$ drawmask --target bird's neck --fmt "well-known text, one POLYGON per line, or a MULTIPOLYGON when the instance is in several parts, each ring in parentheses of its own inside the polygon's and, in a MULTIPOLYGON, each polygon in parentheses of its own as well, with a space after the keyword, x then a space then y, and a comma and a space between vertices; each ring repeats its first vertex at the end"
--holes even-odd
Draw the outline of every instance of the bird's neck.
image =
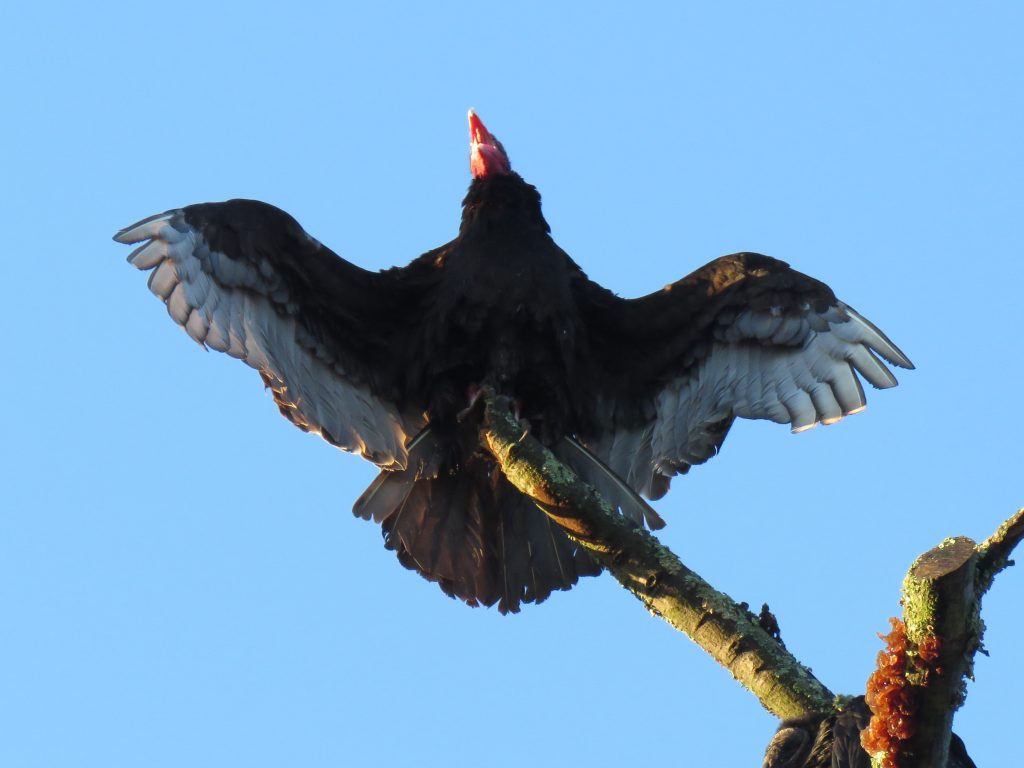
POLYGON ((489 237, 506 232, 510 235, 521 236, 532 234, 546 234, 551 230, 541 211, 540 196, 535 187, 526 183, 518 174, 511 173, 474 179, 463 202, 463 212, 459 236, 464 239, 474 239, 479 236, 489 237))

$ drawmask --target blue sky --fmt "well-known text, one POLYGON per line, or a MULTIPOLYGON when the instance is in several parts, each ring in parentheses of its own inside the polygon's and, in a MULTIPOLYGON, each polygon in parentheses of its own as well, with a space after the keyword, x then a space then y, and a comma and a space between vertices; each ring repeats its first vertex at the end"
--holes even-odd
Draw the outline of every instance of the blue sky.
MULTIPOLYGON (((244 195, 279 204, 332 249, 370 269, 401 263, 453 237, 468 176, 465 110, 473 105, 508 149, 514 167, 541 190, 556 240, 597 280, 626 296, 650 292, 723 253, 756 249, 817 277, 886 331, 918 365, 895 390, 870 393, 867 413, 796 437, 772 423, 738 424, 718 458, 681 479, 657 508, 670 524, 660 535, 689 565, 738 600, 773 606, 788 646, 836 692, 862 692, 908 564, 949 534, 984 538, 1024 501, 1020 464, 1022 358, 1019 337, 1024 53, 1018 40, 1024 16, 1019 3, 858 3, 855 10, 817 3, 649 4, 629 9, 610 4, 301 4, 165 4, 9 4, 0 13, 0 211, 6 340, 0 536, 0 763, 7 766, 547 765, 570 759, 594 765, 649 764, 683 752, 686 764, 756 765, 775 724, 756 701, 688 640, 652 618, 608 576, 591 580, 513 618, 455 603, 394 561, 375 527, 351 517, 350 505, 374 475, 372 466, 301 433, 281 419, 255 373, 222 355, 204 353, 171 322, 110 235, 125 224, 174 206, 244 195)), ((1007 571, 984 602, 988 649, 956 724, 979 765, 1022 763, 1017 710, 1024 673, 1024 572, 1007 571)))

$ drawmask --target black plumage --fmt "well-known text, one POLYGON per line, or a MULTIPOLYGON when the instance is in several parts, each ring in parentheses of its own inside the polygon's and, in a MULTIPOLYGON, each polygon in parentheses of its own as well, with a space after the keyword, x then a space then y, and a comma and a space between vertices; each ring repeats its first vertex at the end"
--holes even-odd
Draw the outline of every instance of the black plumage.
POLYGON ((551 238, 536 189, 512 171, 504 148, 470 113, 472 174, 457 238, 401 267, 373 273, 348 263, 307 234, 291 216, 265 203, 247 200, 193 205, 144 220, 116 234, 118 242, 142 243, 128 259, 140 269, 153 270, 149 288, 167 304, 168 312, 197 342, 240 358, 258 370, 288 420, 378 464, 383 472, 357 502, 355 514, 381 523, 387 544, 405 564, 465 601, 513 611, 600 570, 594 561, 503 479, 492 458, 478 446, 477 426, 458 418, 484 384, 515 398, 523 424, 636 522, 658 528, 662 521, 640 497, 658 498, 667 491, 671 477, 717 453, 735 417, 768 418, 801 430, 863 409, 864 395, 857 373, 879 388, 897 383, 875 354, 898 366, 911 367, 909 360, 876 328, 837 298, 827 286, 763 255, 746 253, 723 257, 650 296, 626 301, 592 282, 551 238))
MULTIPOLYGON (((766 749, 763 768, 871 768, 870 755, 861 747, 860 735, 871 719, 871 713, 862 696, 851 698, 839 712, 815 715, 783 721, 766 749)), ((950 740, 947 768, 977 768, 968 754, 964 743, 954 732, 950 740)))

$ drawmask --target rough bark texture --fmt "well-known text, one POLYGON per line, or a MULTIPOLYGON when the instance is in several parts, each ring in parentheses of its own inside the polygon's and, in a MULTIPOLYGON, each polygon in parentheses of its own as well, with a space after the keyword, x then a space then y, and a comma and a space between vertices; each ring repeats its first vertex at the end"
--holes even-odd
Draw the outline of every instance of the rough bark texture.
MULTIPOLYGON (((651 534, 614 513, 606 501, 528 433, 513 415, 510 401, 486 390, 482 442, 495 457, 507 479, 586 549, 652 612, 691 638, 757 696, 765 708, 781 718, 833 717, 839 700, 759 624, 756 616, 701 579, 651 534)), ((953 712, 963 703, 965 679, 971 675, 973 655, 981 646, 980 598, 991 585, 995 574, 1012 563, 1009 553, 1024 537, 1024 513, 1022 509, 980 546, 965 537, 949 539, 916 560, 905 579, 903 600, 905 621, 894 625, 908 661, 903 674, 914 701, 913 721, 896 754, 872 754, 871 765, 926 767, 974 766, 959 740, 956 758, 950 763, 949 750, 953 712)))
POLYGON ((1022 508, 1001 525, 995 533, 978 546, 980 558, 977 571, 979 596, 983 595, 991 586, 995 575, 1014 562, 1009 559, 1013 549, 1024 537, 1024 508, 1022 508))
POLYGON ((965 677, 971 674, 973 656, 980 644, 981 630, 978 595, 975 588, 976 565, 978 558, 975 542, 965 536, 947 540, 917 559, 904 579, 902 600, 909 647, 915 649, 913 664, 908 667, 907 678, 918 694, 913 734, 906 744, 910 765, 926 768, 942 768, 946 766, 954 712, 963 702, 965 694, 965 677))
POLYGON ((653 536, 616 515, 593 488, 583 482, 528 433, 512 415, 509 400, 487 393, 483 439, 513 486, 536 501, 549 517, 590 551, 618 581, 644 603, 648 610, 683 632, 731 672, 736 679, 756 695, 765 708, 781 718, 792 718, 830 709, 835 696, 758 624, 755 616, 701 579, 653 536))
POLYGON ((1014 562, 1009 558, 1014 547, 1024 538, 1024 510, 1019 510, 980 546, 964 536, 948 539, 916 560, 904 580, 902 599, 904 622, 894 621, 894 632, 888 636, 889 648, 879 655, 879 668, 869 681, 868 700, 875 712, 863 743, 871 754, 873 767, 940 768, 949 765, 949 749, 953 716, 966 698, 966 680, 972 677, 974 654, 980 649, 984 625, 980 613, 981 598, 991 586, 996 574, 1014 562), (878 751, 878 745, 887 740, 888 748, 878 751))

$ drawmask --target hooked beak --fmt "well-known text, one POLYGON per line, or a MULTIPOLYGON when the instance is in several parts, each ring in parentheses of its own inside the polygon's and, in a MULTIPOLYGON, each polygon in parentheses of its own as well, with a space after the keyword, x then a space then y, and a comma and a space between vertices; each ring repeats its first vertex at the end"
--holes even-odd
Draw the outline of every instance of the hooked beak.
POLYGON ((489 175, 506 174, 510 173, 510 164, 507 156, 500 142, 489 132, 473 109, 469 109, 468 115, 470 138, 470 166, 474 178, 480 178, 489 175))

